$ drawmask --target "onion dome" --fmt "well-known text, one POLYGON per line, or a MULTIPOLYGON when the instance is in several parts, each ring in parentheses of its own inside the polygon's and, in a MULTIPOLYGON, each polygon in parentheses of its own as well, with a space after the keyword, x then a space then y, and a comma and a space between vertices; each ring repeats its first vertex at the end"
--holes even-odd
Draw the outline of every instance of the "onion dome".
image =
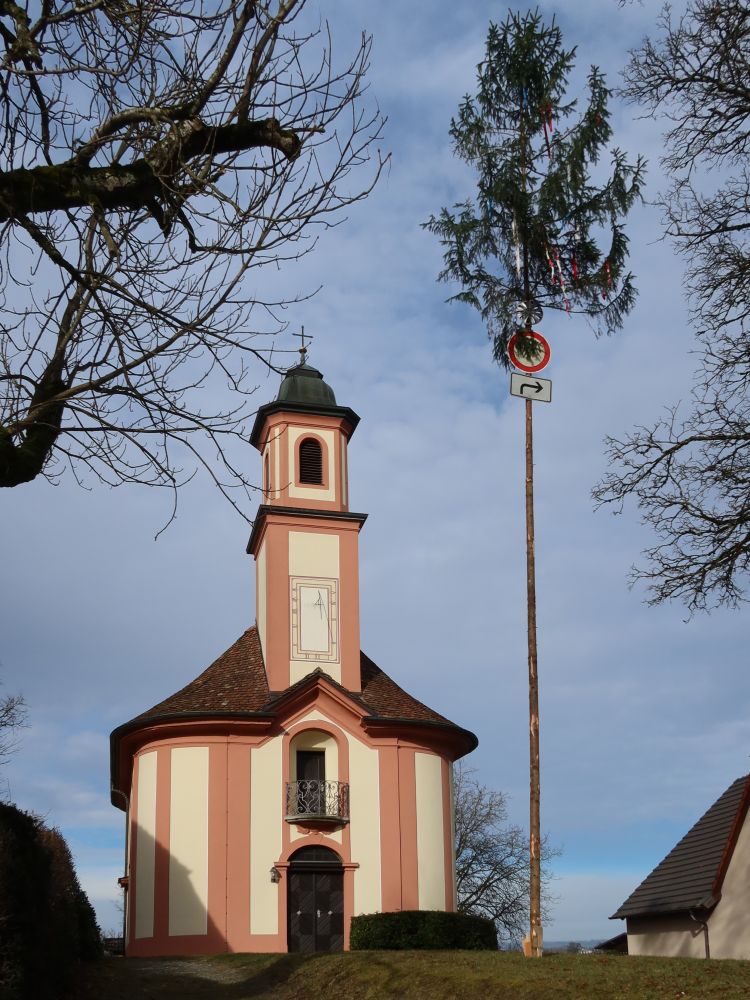
POLYGON ((289 369, 284 376, 275 400, 259 407, 249 441, 257 448, 261 447, 262 434, 267 418, 276 413, 285 412, 296 414, 318 414, 343 418, 346 423, 346 434, 349 438, 356 428, 360 418, 351 408, 338 405, 333 389, 325 382, 320 371, 308 364, 305 351, 299 364, 289 369))
POLYGON ((323 379, 321 372, 304 362, 288 370, 281 384, 277 397, 277 401, 282 402, 316 406, 336 406, 335 394, 332 389, 323 379))

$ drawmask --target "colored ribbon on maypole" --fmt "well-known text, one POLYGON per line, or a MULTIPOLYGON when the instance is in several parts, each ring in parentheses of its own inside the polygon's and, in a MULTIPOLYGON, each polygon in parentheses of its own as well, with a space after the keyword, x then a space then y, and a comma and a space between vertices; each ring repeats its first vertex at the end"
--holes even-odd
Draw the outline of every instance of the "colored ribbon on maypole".
POLYGON ((541 109, 541 113, 543 124, 545 141, 549 160, 551 160, 551 147, 550 140, 553 130, 553 124, 552 109, 550 105, 548 105, 541 109))
POLYGON ((549 249, 546 242, 544 245, 545 256, 550 270, 550 283, 553 287, 556 283, 556 275, 554 262, 550 254, 549 249))
POLYGON ((545 242, 544 247, 546 259, 550 270, 550 283, 552 287, 559 285, 563 298, 566 313, 570 316, 570 303, 567 295, 567 291, 564 274, 562 267, 559 250, 557 247, 553 247, 553 251, 550 255, 549 245, 545 242))
POLYGON ((558 272, 560 288, 563 296, 563 300, 565 308, 567 314, 570 315, 570 304, 567 295, 567 291, 560 259, 560 255, 558 249, 554 249, 555 264, 558 272))
POLYGON ((512 237, 514 248, 515 263, 516 275, 519 280, 521 277, 521 255, 517 221, 515 211, 513 214, 511 226, 512 230, 512 237))
POLYGON ((572 282, 575 284, 578 279, 578 267, 576 253, 576 249, 581 237, 580 229, 578 224, 576 221, 573 232, 573 245, 571 261, 572 282))

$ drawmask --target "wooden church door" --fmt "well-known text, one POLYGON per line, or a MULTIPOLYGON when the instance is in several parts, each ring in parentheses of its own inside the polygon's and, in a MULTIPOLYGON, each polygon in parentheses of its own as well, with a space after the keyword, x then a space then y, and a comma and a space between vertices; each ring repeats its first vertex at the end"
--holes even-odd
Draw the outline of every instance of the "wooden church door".
POLYGON ((333 952, 343 950, 344 926, 343 899, 343 869, 339 859, 333 851, 322 847, 301 848, 291 859, 288 880, 288 951, 293 952, 333 952))

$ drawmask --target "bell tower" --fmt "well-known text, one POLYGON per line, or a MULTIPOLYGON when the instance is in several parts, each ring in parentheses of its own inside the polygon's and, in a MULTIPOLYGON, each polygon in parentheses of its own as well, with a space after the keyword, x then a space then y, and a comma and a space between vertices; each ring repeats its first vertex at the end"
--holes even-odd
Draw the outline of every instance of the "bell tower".
POLYGON ((304 347, 300 363, 286 373, 275 401, 259 408, 249 440, 261 453, 263 494, 247 549, 256 561, 256 609, 258 629, 270 690, 283 691, 318 667, 350 691, 361 691, 359 616, 358 535, 367 515, 349 512, 347 445, 360 419, 351 408, 338 406, 334 394, 318 370, 307 364, 304 347))

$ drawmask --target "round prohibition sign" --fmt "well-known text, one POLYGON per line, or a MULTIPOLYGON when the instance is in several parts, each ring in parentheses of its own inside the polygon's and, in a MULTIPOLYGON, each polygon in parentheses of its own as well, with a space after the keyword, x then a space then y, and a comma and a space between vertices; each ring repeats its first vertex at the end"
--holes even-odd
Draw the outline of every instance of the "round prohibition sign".
POLYGON ((510 339, 507 350, 510 361, 517 369, 529 374, 536 373, 544 369, 550 361, 551 355, 550 345, 542 335, 534 330, 516 332, 510 339), (529 339, 535 342, 533 350, 533 360, 519 356, 518 351, 519 341, 529 339))

